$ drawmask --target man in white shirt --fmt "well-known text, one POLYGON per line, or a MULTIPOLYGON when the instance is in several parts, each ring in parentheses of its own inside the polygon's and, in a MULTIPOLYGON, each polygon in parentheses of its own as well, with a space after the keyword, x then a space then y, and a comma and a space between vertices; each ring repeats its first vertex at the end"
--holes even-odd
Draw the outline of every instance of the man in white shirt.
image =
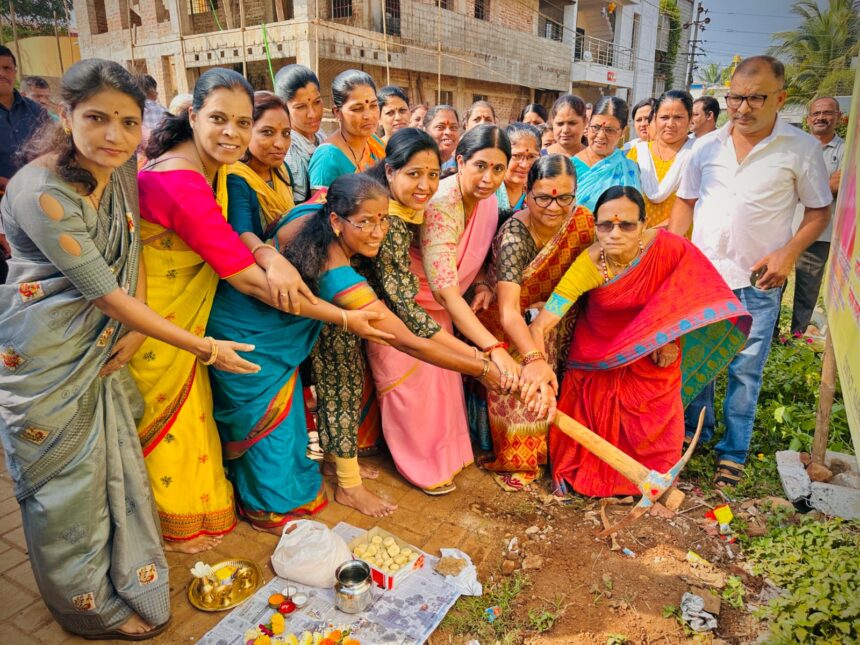
MULTIPOLYGON (((795 283, 791 325, 791 334, 804 334, 809 325, 818 297, 826 263, 829 255, 832 232, 832 221, 819 238, 806 249, 798 259, 795 271, 795 283)), ((835 132, 842 116, 838 102, 832 97, 827 96, 814 99, 809 104, 807 123, 810 133, 819 141, 824 161, 829 177, 830 189, 835 202, 841 177, 841 168, 845 143, 835 132)), ((803 213, 803 208, 799 204, 796 218, 798 225, 803 213)))
POLYGON ((700 138, 709 133, 717 129, 716 123, 719 117, 720 111, 720 107, 718 101, 712 96, 701 96, 693 102, 693 106, 692 115, 690 123, 691 136, 695 138, 700 138))
MULTIPOLYGON (((682 235, 693 224, 693 242, 711 261, 754 319, 745 348, 730 362, 724 409, 725 434, 715 448, 719 459, 715 482, 719 486, 732 486, 740 481, 749 448, 764 366, 768 355, 772 332, 780 310, 781 288, 801 253, 820 236, 829 222, 832 197, 819 143, 813 137, 777 119, 777 113, 786 100, 783 64, 770 56, 754 56, 737 64, 726 99, 730 120, 727 125, 696 140, 670 218, 669 231, 682 235), (803 219, 796 233, 792 236, 792 222, 797 201, 805 206, 803 219)), ((715 430, 713 382, 688 406, 687 435, 691 437, 701 406, 708 408, 702 440, 708 440, 715 430)))

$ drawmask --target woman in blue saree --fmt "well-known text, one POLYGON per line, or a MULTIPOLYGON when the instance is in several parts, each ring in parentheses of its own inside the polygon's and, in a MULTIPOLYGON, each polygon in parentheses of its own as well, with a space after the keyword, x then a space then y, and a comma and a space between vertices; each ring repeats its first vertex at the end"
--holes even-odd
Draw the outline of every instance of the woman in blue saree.
MULTIPOLYGON (((239 511, 255 528, 277 533, 290 518, 318 513, 327 502, 318 465, 307 456, 308 437, 299 366, 309 355, 323 326, 319 321, 281 311, 240 292, 223 280, 219 285, 207 326, 210 334, 229 333, 257 347, 261 370, 252 378, 241 378, 213 369, 210 374, 213 393, 213 412, 223 446, 223 456, 237 497, 239 511)), ((290 147, 290 121, 284 101, 269 92, 256 92, 254 103, 254 121, 248 150, 242 161, 227 167, 228 221, 254 255, 261 258, 267 272, 286 263, 288 272, 296 271, 277 254, 278 235, 287 235, 294 221, 319 208, 313 199, 296 209, 283 167, 285 153, 290 147), (271 246, 261 240, 273 238, 271 246)), ((332 293, 325 289, 321 294, 326 303, 299 306, 299 301, 291 302, 291 310, 304 316, 319 317, 315 309, 321 306, 331 308, 332 293)), ((352 317, 373 316, 358 312, 342 312, 348 328, 352 317)), ((301 283, 299 290, 315 302, 314 294, 301 283)))
POLYGON ((595 107, 586 130, 589 145, 572 158, 577 178, 576 203, 593 211, 596 201, 610 186, 632 186, 638 190, 640 186, 638 165, 627 158, 618 147, 628 118, 628 108, 626 102, 615 96, 604 96, 595 107))

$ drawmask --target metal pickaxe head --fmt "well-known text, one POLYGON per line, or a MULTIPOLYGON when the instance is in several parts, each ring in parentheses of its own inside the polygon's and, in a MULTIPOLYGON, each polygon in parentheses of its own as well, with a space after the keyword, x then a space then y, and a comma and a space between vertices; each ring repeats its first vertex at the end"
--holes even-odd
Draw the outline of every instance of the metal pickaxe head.
POLYGON ((687 449, 678 462, 665 473, 649 470, 634 459, 589 429, 570 418, 562 412, 556 412, 555 425, 562 431, 596 456, 615 469, 638 487, 642 495, 639 502, 624 519, 615 525, 598 533, 598 537, 607 537, 640 517, 658 501, 673 494, 678 495, 683 499, 683 494, 672 486, 674 482, 693 454, 703 427, 705 412, 704 406, 700 413, 696 431, 687 449))

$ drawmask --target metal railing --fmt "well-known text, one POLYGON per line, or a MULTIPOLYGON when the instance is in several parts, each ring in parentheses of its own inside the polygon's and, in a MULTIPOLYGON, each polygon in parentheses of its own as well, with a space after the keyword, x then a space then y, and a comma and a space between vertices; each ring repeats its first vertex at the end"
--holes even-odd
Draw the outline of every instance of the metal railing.
POLYGON ((629 48, 620 46, 610 42, 589 36, 577 35, 574 44, 574 61, 590 62, 602 65, 615 67, 620 69, 633 70, 633 50, 629 48))

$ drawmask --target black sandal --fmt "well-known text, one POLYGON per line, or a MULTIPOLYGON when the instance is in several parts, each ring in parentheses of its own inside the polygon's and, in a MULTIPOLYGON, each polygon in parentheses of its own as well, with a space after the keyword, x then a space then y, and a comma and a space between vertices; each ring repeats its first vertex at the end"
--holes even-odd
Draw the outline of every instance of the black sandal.
POLYGON ((732 487, 739 484, 744 474, 744 465, 725 459, 720 459, 717 468, 714 479, 714 485, 719 488, 732 487))

